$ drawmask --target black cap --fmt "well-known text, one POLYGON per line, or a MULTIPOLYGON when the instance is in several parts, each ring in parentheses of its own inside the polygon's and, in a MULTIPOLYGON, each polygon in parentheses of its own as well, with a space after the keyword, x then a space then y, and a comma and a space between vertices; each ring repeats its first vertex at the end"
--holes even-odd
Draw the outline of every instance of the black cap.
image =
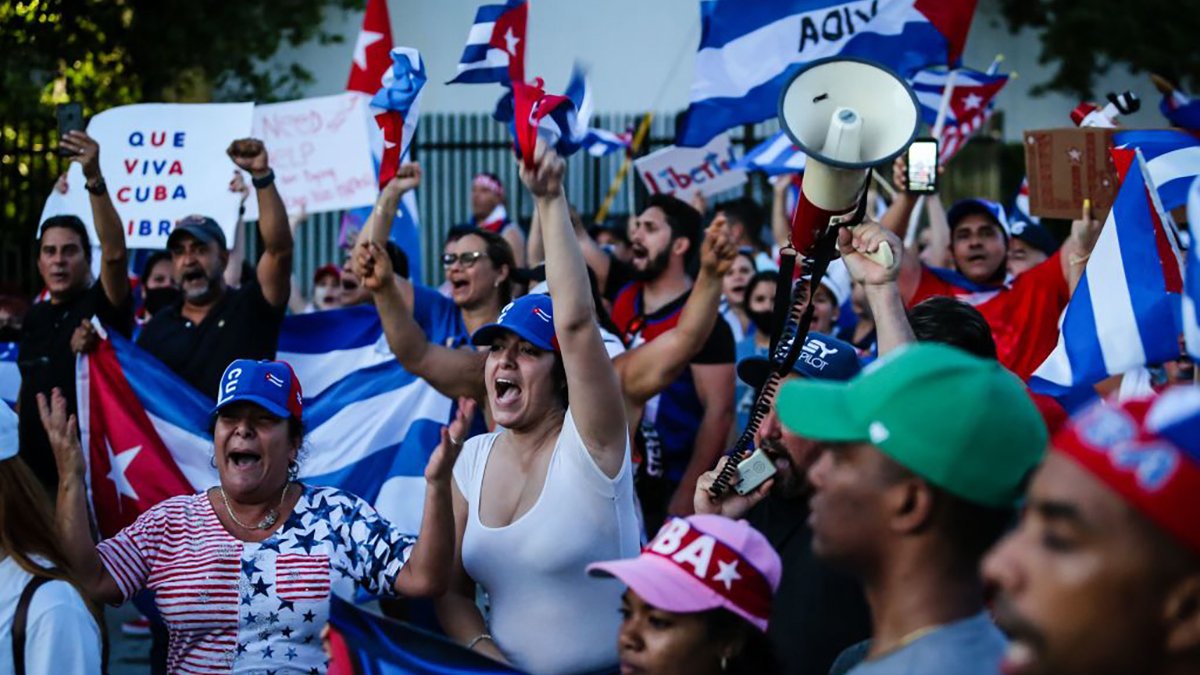
POLYGON ((224 233, 215 220, 207 216, 195 215, 189 215, 176 222, 174 227, 167 241, 167 249, 172 248, 182 234, 188 234, 204 245, 216 241, 224 251, 228 249, 224 233))
POLYGON ((1014 238, 1018 239, 1050 256, 1059 248, 1059 243, 1048 229, 1038 224, 1022 220, 1018 220, 1012 224, 1012 234, 1014 238))

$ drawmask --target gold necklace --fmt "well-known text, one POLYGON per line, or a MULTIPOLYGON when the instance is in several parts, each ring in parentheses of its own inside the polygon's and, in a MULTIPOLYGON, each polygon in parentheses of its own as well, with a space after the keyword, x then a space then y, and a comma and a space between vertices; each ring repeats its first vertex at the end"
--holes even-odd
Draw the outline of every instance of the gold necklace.
POLYGON ((279 515, 279 511, 286 497, 290 483, 290 481, 285 484, 279 503, 276 508, 271 509, 261 521, 255 526, 246 525, 239 520, 234 513, 231 508, 222 486, 217 486, 228 514, 234 523, 245 529, 252 530, 264 530, 269 528, 277 522, 279 515))

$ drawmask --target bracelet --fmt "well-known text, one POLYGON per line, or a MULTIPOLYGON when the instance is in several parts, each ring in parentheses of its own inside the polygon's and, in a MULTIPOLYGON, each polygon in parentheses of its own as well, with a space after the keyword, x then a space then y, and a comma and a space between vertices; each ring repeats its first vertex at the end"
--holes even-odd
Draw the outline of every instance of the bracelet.
POLYGON ((272 169, 268 169, 268 173, 261 177, 252 177, 252 184, 257 189, 263 189, 272 185, 275 179, 275 175, 272 169))
POLYGON ((85 182, 84 188, 93 195, 101 196, 107 193, 107 187, 105 179, 101 176, 93 182, 91 181, 85 182))
POLYGON ((486 633, 482 633, 470 641, 466 646, 467 649, 473 649, 476 644, 481 641, 486 639, 494 643, 494 640, 490 634, 486 633))

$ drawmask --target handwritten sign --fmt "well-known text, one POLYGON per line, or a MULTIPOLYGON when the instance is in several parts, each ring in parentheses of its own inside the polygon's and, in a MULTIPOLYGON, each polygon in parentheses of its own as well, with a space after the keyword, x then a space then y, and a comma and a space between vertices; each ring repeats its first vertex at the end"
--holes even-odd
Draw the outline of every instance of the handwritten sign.
MULTIPOLYGON (((366 98, 359 93, 349 93, 257 106, 254 111, 253 136, 265 142, 276 179, 276 185, 289 213, 333 211, 372 205, 378 192, 370 150, 366 98)), ((257 218, 257 206, 253 192, 247 202, 247 219, 257 218)))
MULTIPOLYGON (((110 109, 93 117, 87 131, 100 145, 101 169, 125 232, 128 248, 162 249, 176 221, 192 213, 213 217, 222 227, 231 243, 239 209, 239 196, 227 190, 235 166, 224 152, 232 141, 250 135, 253 107, 251 103, 226 104, 138 104, 110 109)), ((73 162, 68 172, 68 190, 65 194, 55 193, 47 200, 42 219, 54 215, 67 214, 79 216, 89 228, 89 234, 96 243, 90 204, 81 167, 73 162)))
POLYGON ((691 148, 671 146, 659 150, 635 161, 634 166, 646 187, 652 194, 667 194, 686 200, 697 192, 710 196, 741 185, 747 181, 746 172, 733 166, 737 160, 727 135, 722 134, 702 148, 691 148))

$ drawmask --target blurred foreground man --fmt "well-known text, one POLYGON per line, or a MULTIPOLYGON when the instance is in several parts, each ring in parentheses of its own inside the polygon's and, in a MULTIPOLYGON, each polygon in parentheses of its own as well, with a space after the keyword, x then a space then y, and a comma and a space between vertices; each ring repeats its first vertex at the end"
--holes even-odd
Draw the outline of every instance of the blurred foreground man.
POLYGON ((1034 479, 1020 526, 987 555, 983 568, 986 580, 996 585, 995 619, 1011 640, 1001 671, 1008 674, 1096 675, 1138 673, 1147 675, 1200 674, 1200 388, 1189 386, 1170 389, 1158 397, 1117 404, 1100 402, 1080 413, 1055 436, 1050 453, 1034 479))

